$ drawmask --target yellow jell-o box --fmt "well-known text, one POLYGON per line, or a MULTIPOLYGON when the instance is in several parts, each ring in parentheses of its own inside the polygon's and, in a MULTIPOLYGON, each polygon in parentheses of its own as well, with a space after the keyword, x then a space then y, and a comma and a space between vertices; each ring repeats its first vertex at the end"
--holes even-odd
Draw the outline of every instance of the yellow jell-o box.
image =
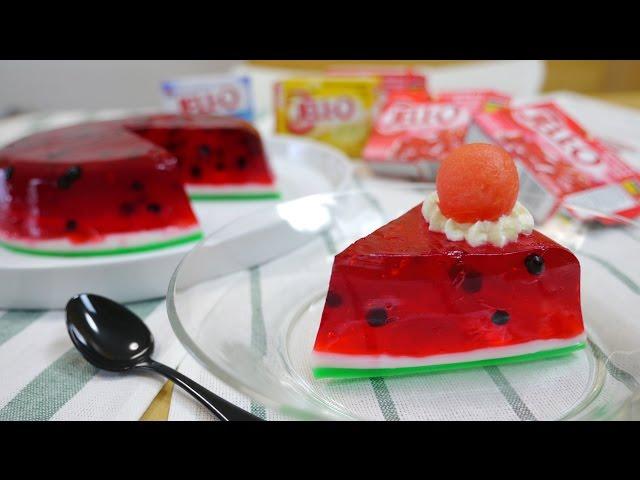
POLYGON ((372 110, 375 104, 379 79, 366 77, 352 78, 301 78, 285 80, 276 85, 275 103, 276 115, 276 132, 307 136, 331 144, 353 157, 359 157, 370 133, 372 122, 372 110))

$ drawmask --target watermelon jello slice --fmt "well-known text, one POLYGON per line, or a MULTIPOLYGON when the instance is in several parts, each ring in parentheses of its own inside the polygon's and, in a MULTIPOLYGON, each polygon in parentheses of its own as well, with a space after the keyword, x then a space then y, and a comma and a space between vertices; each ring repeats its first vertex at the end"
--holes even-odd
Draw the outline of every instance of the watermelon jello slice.
POLYGON ((583 347, 585 340, 579 297, 579 264, 573 253, 536 231, 500 249, 489 244, 473 248, 465 243, 449 241, 444 234, 430 231, 418 205, 405 214, 352 245, 336 256, 324 309, 313 352, 314 373, 317 378, 378 376, 446 370, 456 368, 499 364, 561 355, 583 347))
POLYGON ((198 200, 250 199, 261 199, 278 198, 279 194, 259 134, 248 122, 232 117, 218 117, 206 115, 192 115, 188 116, 167 114, 142 117, 127 120, 122 124, 128 129, 169 151, 178 158, 182 179, 191 198, 198 200))
POLYGON ((313 351, 314 373, 317 378, 382 376, 445 370, 522 361, 562 355, 584 347, 585 337, 580 304, 580 267, 577 259, 570 251, 533 229, 533 218, 517 201, 518 173, 509 153, 499 147, 483 144, 470 144, 457 148, 443 160, 436 183, 437 192, 428 196, 425 202, 353 244, 335 257, 327 296, 313 351))
POLYGON ((177 159, 173 155, 125 129, 109 123, 98 122, 54 130, 32 135, 0 150, 0 241, 5 247, 21 252, 60 256, 102 255, 145 251, 195 241, 202 236, 180 178, 177 159))

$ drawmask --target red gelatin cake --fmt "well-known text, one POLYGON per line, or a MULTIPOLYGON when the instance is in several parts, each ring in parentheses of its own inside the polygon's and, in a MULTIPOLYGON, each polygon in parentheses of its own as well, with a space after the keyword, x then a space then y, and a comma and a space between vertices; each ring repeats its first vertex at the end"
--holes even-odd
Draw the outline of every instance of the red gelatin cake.
POLYGON ((153 115, 111 121, 87 123, 34 134, 0 149, 0 243, 10 249, 27 253, 67 256, 100 255, 142 251, 195 241, 203 236, 190 206, 188 192, 196 199, 273 198, 278 196, 259 135, 251 125, 239 119, 207 116, 153 115))
POLYGON ((447 203, 450 216, 467 215, 471 210, 432 193, 423 203, 353 244, 335 257, 327 296, 313 351, 313 369, 315 377, 366 377, 428 372, 522 361, 563 355, 585 347, 585 335, 580 306, 580 266, 576 257, 568 250, 532 228, 533 220, 524 207, 508 196, 517 194, 509 168, 504 151, 491 151, 500 147, 486 146, 453 152, 451 162, 444 161, 438 191, 446 198, 448 182, 458 183, 461 178, 451 166, 458 166, 466 176, 475 164, 501 166, 498 176, 476 174, 483 195, 501 192, 503 202, 485 201, 482 206, 472 205, 482 216, 493 217, 502 212, 495 221, 474 218, 475 223, 461 223, 445 218, 438 206, 447 203))

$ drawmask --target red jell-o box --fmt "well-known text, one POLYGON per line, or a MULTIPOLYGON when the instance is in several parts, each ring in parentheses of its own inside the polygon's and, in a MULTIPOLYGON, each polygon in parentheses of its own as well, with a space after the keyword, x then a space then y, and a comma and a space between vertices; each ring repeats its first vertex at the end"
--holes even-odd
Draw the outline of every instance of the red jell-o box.
POLYGON ((485 139, 499 144, 513 155, 520 170, 521 199, 530 210, 537 222, 543 222, 563 206, 574 217, 585 220, 603 219, 589 210, 630 218, 640 215, 640 175, 622 160, 615 151, 587 133, 579 124, 552 102, 541 102, 502 109, 491 113, 487 112, 479 113, 475 118, 475 124, 469 136, 475 141, 485 139))
POLYGON ((441 159, 453 149, 462 144, 471 122, 471 113, 468 108, 448 102, 431 99, 426 91, 399 91, 390 93, 385 104, 377 114, 372 131, 363 153, 363 157, 375 171, 384 174, 413 177, 425 180, 434 180, 441 159))

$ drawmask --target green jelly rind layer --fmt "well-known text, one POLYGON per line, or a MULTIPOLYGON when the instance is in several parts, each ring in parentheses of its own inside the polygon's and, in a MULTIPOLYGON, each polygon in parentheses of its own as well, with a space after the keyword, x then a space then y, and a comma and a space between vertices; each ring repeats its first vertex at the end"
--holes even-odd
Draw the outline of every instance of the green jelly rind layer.
POLYGON ((189 199, 196 201, 210 201, 241 200, 257 200, 278 199, 282 198, 280 192, 241 192, 236 193, 189 193, 189 199))
POLYGON ((354 368, 322 367, 313 368, 313 373, 316 379, 329 378, 339 378, 344 379, 397 376, 415 374, 444 372, 453 370, 497 365, 501 365, 545 359, 566 355, 575 351, 585 348, 585 343, 583 342, 575 345, 559 348, 508 357, 478 360, 474 361, 411 367, 358 369, 354 368))
POLYGON ((0 242, 0 246, 15 252, 42 256, 57 257, 89 257, 115 255, 147 252, 194 242, 200 240, 204 237, 202 232, 197 232, 192 234, 163 241, 128 247, 122 247, 106 249, 86 250, 45 250, 34 248, 24 247, 4 242, 0 242))

